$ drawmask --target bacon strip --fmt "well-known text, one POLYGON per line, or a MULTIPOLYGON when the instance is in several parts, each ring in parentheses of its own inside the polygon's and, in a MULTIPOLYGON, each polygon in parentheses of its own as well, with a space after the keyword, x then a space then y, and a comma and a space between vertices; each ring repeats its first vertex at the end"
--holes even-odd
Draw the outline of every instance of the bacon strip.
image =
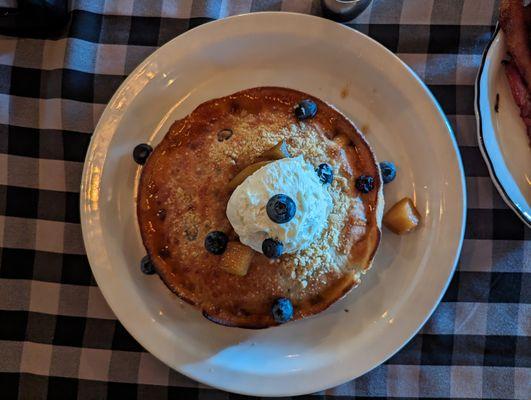
MULTIPOLYGON (((524 8, 524 15, 526 26, 528 30, 528 32, 531 27, 531 5, 530 7, 529 5, 524 8)), ((529 32, 528 33, 529 35, 529 32)))
POLYGON ((520 109, 520 114, 527 128, 527 133, 531 144, 531 100, 524 82, 516 66, 513 61, 510 61, 505 64, 505 70, 506 74, 513 97, 517 105, 520 109))
POLYGON ((500 7, 500 24, 505 34, 508 51, 511 56, 511 60, 505 63, 505 70, 514 100, 520 109, 520 115, 526 125, 528 138, 531 144, 531 53, 529 45, 531 41, 531 6, 523 7, 523 0, 501 0, 500 7))
POLYGON ((500 4, 500 24, 505 34, 507 46, 509 52, 513 58, 516 65, 529 91, 531 88, 531 53, 529 47, 528 34, 526 24, 526 11, 521 0, 502 0, 500 4))

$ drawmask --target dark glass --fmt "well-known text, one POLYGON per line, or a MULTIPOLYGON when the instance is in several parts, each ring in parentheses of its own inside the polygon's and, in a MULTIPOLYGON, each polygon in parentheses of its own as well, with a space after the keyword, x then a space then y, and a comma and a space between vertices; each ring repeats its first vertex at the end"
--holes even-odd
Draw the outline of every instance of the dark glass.
POLYGON ((0 8, 0 33, 15 34, 21 34, 46 35, 61 30, 67 23, 69 19, 68 4, 68 0, 17 0, 17 8, 0 8))

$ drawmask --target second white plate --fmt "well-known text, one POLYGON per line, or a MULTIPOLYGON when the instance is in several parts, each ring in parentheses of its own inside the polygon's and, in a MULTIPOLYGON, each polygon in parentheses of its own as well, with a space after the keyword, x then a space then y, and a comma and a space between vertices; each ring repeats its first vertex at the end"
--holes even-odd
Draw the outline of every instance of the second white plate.
POLYGON ((527 225, 531 228, 531 148, 528 141, 525 124, 519 116, 520 112, 514 100, 501 62, 506 56, 507 52, 503 32, 498 27, 484 53, 475 86, 475 106, 478 134, 478 144, 489 170, 493 182, 503 199, 527 225), (494 109, 498 102, 498 111, 494 109))
POLYGON ((447 286, 454 270, 463 238, 466 204, 464 176, 455 141, 447 121, 432 95, 408 67, 382 46, 360 33, 338 24, 316 17, 284 13, 260 13, 225 19, 204 25, 174 39, 147 58, 126 80, 109 103, 93 136, 86 160, 81 189, 81 219, 86 249, 94 275, 107 301, 127 330, 148 350, 172 368, 206 384, 230 391, 263 396, 297 395, 316 391, 337 385, 363 374, 389 358, 415 334, 434 310, 447 286), (414 199, 423 218, 422 226, 412 234, 400 237, 384 230, 382 244, 372 268, 358 288, 328 310, 313 318, 262 331, 251 331, 218 326, 204 319, 198 311, 178 300, 156 276, 147 277, 140 272, 139 261, 145 253, 138 230, 135 209, 135 197, 139 168, 132 160, 131 153, 135 145, 142 142, 157 144, 175 119, 184 117, 202 102, 246 88, 266 85, 289 87, 307 92, 333 104, 361 127, 381 160, 393 160, 398 166, 398 178, 385 188, 386 203, 390 205, 406 195, 414 199))

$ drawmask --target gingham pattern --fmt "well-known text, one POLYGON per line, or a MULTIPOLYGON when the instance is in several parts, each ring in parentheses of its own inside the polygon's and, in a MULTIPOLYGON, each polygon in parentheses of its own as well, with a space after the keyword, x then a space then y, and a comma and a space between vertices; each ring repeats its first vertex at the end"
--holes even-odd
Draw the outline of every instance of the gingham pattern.
MULTIPOLYGON (((0 398, 61 398, 102 399, 107 397, 142 398, 223 398, 235 396, 206 388, 168 369, 138 345, 115 318, 94 282, 84 251, 79 222, 79 185, 85 151, 96 123, 111 95, 137 64, 159 46, 196 25, 233 14, 264 10, 281 10, 320 14, 319 0, 219 0, 215 1, 171 0, 82 0, 73 2, 70 23, 60 35, 50 38, 0 36, 0 398)), ((421 332, 392 359, 364 376, 318 395, 373 397, 530 399, 531 389, 531 233, 501 201, 491 182, 477 146, 473 102, 475 73, 496 19, 496 3, 492 0, 374 0, 371 7, 351 25, 379 41, 406 61, 432 89, 454 127, 466 171, 469 207, 465 242, 458 270, 440 306, 421 332)))

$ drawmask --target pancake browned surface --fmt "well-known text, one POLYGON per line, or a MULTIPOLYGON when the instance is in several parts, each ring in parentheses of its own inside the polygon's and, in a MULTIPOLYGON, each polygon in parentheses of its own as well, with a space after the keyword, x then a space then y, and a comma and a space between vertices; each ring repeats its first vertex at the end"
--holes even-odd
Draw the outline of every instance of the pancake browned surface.
POLYGON ((380 239, 380 224, 383 207, 382 186, 378 165, 370 147, 351 122, 330 106, 304 93, 284 88, 264 87, 246 90, 201 104, 188 116, 174 123, 161 143, 156 147, 143 168, 138 193, 138 218, 143 241, 159 275, 169 288, 184 300, 200 308, 209 319, 225 325, 253 328, 260 328, 276 325, 271 313, 271 305, 277 297, 291 298, 294 308, 294 319, 299 319, 322 311, 349 291, 370 266, 380 239), (222 271, 219 267, 220 256, 207 252, 204 246, 205 235, 214 230, 224 231, 231 240, 238 240, 226 216, 226 208, 231 192, 227 184, 242 169, 260 159, 260 154, 284 138, 293 157, 300 154, 315 166, 326 161, 335 169, 335 179, 328 189, 334 202, 328 225, 320 238, 307 249, 294 254, 287 254, 272 262, 260 253, 255 253, 248 274, 242 277, 222 271), (319 110, 315 118, 299 122, 293 115, 293 106, 307 97, 316 102, 319 110), (354 180, 361 175, 372 175, 375 180, 375 189, 365 195, 357 191, 354 180), (221 133, 229 128, 233 134, 221 133))

